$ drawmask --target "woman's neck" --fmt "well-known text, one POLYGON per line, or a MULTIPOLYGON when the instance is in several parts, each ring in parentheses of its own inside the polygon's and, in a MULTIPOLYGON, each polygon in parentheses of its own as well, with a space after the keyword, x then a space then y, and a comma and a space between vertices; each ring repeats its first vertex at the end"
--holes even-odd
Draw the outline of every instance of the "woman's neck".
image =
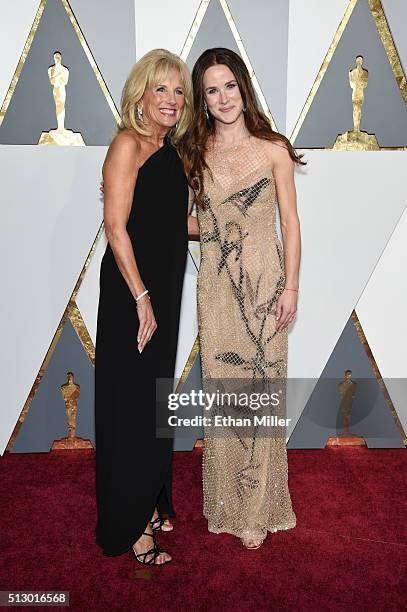
POLYGON ((241 115, 233 124, 227 124, 217 121, 215 125, 215 132, 213 136, 213 140, 216 145, 223 146, 234 146, 247 139, 250 135, 249 131, 247 129, 243 116, 241 115))
MULTIPOLYGON (((166 137, 170 130, 168 129, 161 129, 154 126, 154 128, 152 125, 151 133, 147 136, 145 136, 146 141, 149 142, 158 148, 162 146, 166 137)), ((146 128, 150 127, 147 124, 146 128)))

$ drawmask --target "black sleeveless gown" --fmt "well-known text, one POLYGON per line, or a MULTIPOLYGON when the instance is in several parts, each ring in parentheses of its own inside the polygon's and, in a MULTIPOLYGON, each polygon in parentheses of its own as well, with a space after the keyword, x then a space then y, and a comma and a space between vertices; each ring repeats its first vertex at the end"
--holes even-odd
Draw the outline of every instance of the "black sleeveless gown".
POLYGON ((100 268, 100 292, 97 323, 95 370, 96 493, 97 509, 96 541, 103 549, 103 555, 114 556, 128 551, 141 535, 156 506, 160 513, 174 514, 171 492, 171 465, 173 441, 167 438, 157 438, 155 430, 156 413, 155 392, 156 377, 174 377, 181 298, 188 243, 187 219, 188 199, 188 187, 181 160, 172 144, 166 139, 163 146, 147 159, 139 170, 134 193, 133 203, 127 226, 141 277, 149 293, 158 328, 140 355, 137 346, 138 320, 135 301, 116 263, 109 244, 106 249, 100 268))

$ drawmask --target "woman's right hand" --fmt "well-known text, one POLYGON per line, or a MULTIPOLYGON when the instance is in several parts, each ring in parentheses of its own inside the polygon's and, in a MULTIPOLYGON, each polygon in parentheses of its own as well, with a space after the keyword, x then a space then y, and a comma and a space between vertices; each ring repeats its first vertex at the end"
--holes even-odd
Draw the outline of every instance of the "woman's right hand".
POLYGON ((157 324, 154 315, 153 309, 148 295, 141 297, 136 304, 137 308, 137 313, 139 320, 139 328, 137 338, 139 352, 141 353, 148 341, 150 341, 152 336, 157 328, 157 324))

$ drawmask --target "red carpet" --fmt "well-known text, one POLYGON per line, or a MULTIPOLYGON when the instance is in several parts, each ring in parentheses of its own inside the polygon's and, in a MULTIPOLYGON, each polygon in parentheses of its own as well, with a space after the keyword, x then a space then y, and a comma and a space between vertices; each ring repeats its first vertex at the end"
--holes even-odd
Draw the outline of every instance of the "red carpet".
POLYGON ((48 454, 5 454, 0 460, 1 512, 1 559, 0 590, 66 590, 70 592, 70 611, 179 610, 299 610, 303 612, 321 610, 346 610, 392 611, 405 610, 407 591, 406 452, 402 450, 349 448, 318 450, 289 450, 290 488, 298 523, 297 528, 270 535, 260 550, 245 551, 238 539, 228 535, 214 535, 207 532, 202 510, 200 451, 176 453, 174 462, 176 519, 174 532, 160 535, 160 541, 175 558, 169 566, 146 569, 135 561, 131 552, 116 558, 104 557, 95 541, 94 451, 56 452, 48 454))

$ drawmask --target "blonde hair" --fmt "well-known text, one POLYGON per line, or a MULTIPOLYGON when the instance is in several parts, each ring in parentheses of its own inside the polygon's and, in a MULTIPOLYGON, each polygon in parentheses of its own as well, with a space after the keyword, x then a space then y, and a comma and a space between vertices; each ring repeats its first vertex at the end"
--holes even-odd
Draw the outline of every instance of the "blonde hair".
POLYGON ((127 79, 122 93, 121 104, 121 121, 118 130, 133 129, 142 136, 147 136, 151 134, 138 117, 137 107, 147 88, 157 85, 163 80, 171 69, 178 69, 184 92, 185 103, 177 124, 170 130, 169 135, 172 142, 176 143, 184 134, 192 121, 193 111, 193 100, 191 76, 188 67, 178 56, 164 49, 155 49, 145 54, 133 67, 127 79))

